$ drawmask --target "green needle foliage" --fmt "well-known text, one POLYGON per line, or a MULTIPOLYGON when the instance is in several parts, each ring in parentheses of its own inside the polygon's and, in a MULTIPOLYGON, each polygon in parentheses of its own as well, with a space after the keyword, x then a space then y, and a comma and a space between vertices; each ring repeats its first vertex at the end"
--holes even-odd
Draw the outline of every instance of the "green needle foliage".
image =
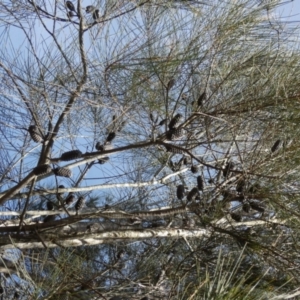
POLYGON ((4 299, 226 299, 297 299, 300 275, 299 260, 300 212, 299 173, 300 160, 299 141, 300 99, 299 30, 295 23, 288 23, 277 15, 285 2, 248 0, 226 1, 117 1, 49 3, 23 0, 0 2, 0 106, 2 114, 0 120, 0 224, 0 293, 4 299), (75 12, 73 18, 67 17, 71 11, 75 12))

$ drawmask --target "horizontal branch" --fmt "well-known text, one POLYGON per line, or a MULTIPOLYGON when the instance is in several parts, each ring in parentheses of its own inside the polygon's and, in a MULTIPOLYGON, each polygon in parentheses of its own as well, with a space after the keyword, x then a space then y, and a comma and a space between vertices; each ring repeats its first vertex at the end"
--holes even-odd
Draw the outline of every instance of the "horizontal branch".
POLYGON ((153 238, 179 238, 177 237, 194 238, 209 237, 211 234, 210 230, 204 229, 197 229, 189 230, 185 229, 161 228, 156 229, 119 230, 115 231, 90 234, 85 234, 81 237, 65 237, 62 239, 54 239, 53 235, 47 236, 47 234, 39 234, 43 241, 42 243, 37 236, 31 238, 27 237, 18 239, 21 242, 10 242, 15 238, 2 237, 1 242, 4 246, 0 246, 0 250, 4 250, 14 248, 23 249, 44 248, 43 243, 50 248, 59 247, 70 247, 89 246, 127 240, 141 240, 153 238))
MULTIPOLYGON (((75 187, 55 189, 49 189, 37 190, 33 191, 31 195, 33 196, 40 195, 38 196, 45 195, 61 193, 82 192, 84 192, 104 189, 117 188, 139 187, 146 186, 162 184, 166 182, 169 178, 173 177, 188 171, 189 169, 190 168, 185 168, 181 170, 180 171, 169 174, 162 178, 158 180, 151 180, 143 182, 126 183, 114 184, 104 184, 94 185, 83 187, 75 187)), ((26 193, 19 193, 10 198, 12 199, 18 199, 25 198, 28 196, 28 192, 24 192, 26 193)), ((0 196, 4 194, 6 193, 1 193, 0 196)))

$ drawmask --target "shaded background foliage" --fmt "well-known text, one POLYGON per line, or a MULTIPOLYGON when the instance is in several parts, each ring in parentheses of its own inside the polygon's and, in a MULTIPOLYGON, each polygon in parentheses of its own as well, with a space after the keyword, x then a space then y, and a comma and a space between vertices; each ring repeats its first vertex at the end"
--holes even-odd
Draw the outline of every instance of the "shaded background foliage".
POLYGON ((69 19, 64 2, 26 1, 2 2, 0 6, 1 38, 4 47, 0 50, 1 160, 0 169, 2 225, 0 246, 2 253, 1 286, 4 299, 57 299, 62 296, 74 299, 147 299, 241 299, 276 299, 292 296, 299 283, 298 235, 299 231, 298 213, 299 203, 298 180, 299 59, 296 28, 288 27, 276 17, 274 11, 281 3, 277 1, 262 2, 242 0, 232 2, 158 1, 107 1, 74 3, 78 16, 69 19), (71 178, 56 177, 52 172, 41 176, 32 175, 33 168, 48 163, 53 168, 67 166, 74 172, 71 178), (74 217, 74 203, 69 207, 63 204, 70 192, 85 198, 86 208, 74 217), (46 201, 51 201, 57 211, 56 221, 42 223, 46 216, 55 212, 46 211, 46 201), (84 154, 77 159, 62 160, 61 154, 77 149, 84 154), (35 144, 27 129, 33 124, 44 142, 35 144), (101 11, 97 20, 83 9, 91 3, 101 11), (190 193, 197 185, 197 176, 203 177, 204 188, 192 197, 190 193), (106 213, 121 210, 130 214, 120 218, 106 213), (81 247, 65 247, 64 242, 73 238, 81 247), (177 197, 177 188, 181 184, 186 190, 184 197, 177 197), (169 123, 178 113, 183 117, 173 127, 169 123), (12 37, 15 32, 25 39, 18 43, 12 37), (116 133, 115 138, 108 142, 108 134, 116 133), (68 188, 64 192, 58 191, 60 184, 68 188), (168 213, 160 214, 162 208, 169 208, 168 213))

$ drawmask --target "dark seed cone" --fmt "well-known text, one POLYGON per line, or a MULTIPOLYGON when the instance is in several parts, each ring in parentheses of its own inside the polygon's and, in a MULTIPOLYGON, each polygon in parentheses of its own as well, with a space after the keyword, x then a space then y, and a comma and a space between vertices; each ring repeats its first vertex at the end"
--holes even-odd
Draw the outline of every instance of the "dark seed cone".
POLYGON ((171 140, 175 140, 181 138, 184 134, 184 133, 183 129, 179 128, 177 129, 173 129, 166 132, 166 137, 167 139, 173 141, 171 140))
POLYGON ((244 212, 249 213, 250 209, 250 205, 247 201, 245 204, 244 202, 242 208, 244 212))
POLYGON ((61 161, 68 161, 77 159, 82 157, 82 152, 79 150, 71 150, 73 151, 69 151, 62 154, 60 158, 61 161))
POLYGON ((106 142, 105 145, 101 145, 100 142, 97 142, 96 147, 95 145, 96 150, 100 151, 101 152, 106 150, 110 150, 113 149, 113 145, 109 142, 106 142))
POLYGON ((76 15, 73 11, 69 11, 68 13, 67 11, 67 17, 70 18, 77 16, 76 15))
POLYGON ((186 156, 183 160, 183 164, 186 165, 190 162, 189 161, 187 157, 186 156))
POLYGON ((176 148, 171 146, 172 145, 165 145, 167 153, 168 152, 170 152, 176 154, 183 154, 184 152, 183 150, 179 149, 176 148))
POLYGON ((181 200, 184 198, 185 194, 185 190, 183 185, 178 185, 177 188, 176 195, 177 193, 177 197, 180 201, 181 200))
POLYGON ((165 124, 167 120, 168 119, 162 119, 164 120, 160 121, 158 125, 161 126, 165 124))
POLYGON ((66 1, 66 7, 71 11, 72 11, 76 12, 75 8, 72 2, 70 1, 66 1))
POLYGON ((168 126, 170 130, 175 128, 177 124, 181 121, 182 117, 182 115, 180 114, 176 114, 171 120, 168 126))
POLYGON ((41 165, 34 168, 33 171, 34 175, 39 176, 44 175, 51 172, 51 166, 47 164, 43 164, 45 165, 41 165))
POLYGON ((197 187, 195 187, 188 193, 187 197, 187 201, 189 201, 189 202, 194 200, 198 197, 196 196, 199 196, 199 191, 197 187))
POLYGON ((223 175, 226 179, 229 175, 231 170, 233 170, 234 166, 234 163, 232 162, 228 162, 225 167, 223 171, 223 175))
POLYGON ((207 96, 206 93, 207 92, 203 92, 199 97, 197 101, 197 105, 200 106, 204 103, 202 102, 205 101, 207 96))
POLYGON ((154 118, 152 113, 150 113, 149 116, 151 121, 154 122, 154 118))
POLYGON ((106 140, 106 142, 110 142, 116 137, 116 133, 114 132, 110 132, 107 137, 106 140))
POLYGON ((104 146, 99 142, 97 142, 95 146, 95 149, 99 151, 103 151, 104 150, 104 146))
POLYGON ((86 13, 92 13, 95 9, 95 7, 93 6, 87 6, 86 9, 86 13))
POLYGON ((272 153, 278 150, 280 146, 281 142, 282 141, 278 139, 274 144, 271 149, 271 151, 272 153))
POLYGON ((72 176, 72 171, 70 169, 63 167, 61 168, 57 168, 53 169, 53 171, 56 176, 67 177, 68 177, 68 178, 72 176))
POLYGON ((53 210, 54 208, 54 206, 52 202, 48 201, 46 204, 47 208, 47 210, 53 210))
POLYGON ((100 18, 99 10, 97 9, 93 12, 92 16, 94 20, 96 20, 100 18))
POLYGON ((250 202, 250 205, 252 209, 257 211, 260 212, 264 213, 265 210, 263 206, 256 202, 250 202))
POLYGON ((75 205, 75 210, 78 211, 82 209, 85 203, 85 199, 81 196, 77 201, 75 205))
POLYGON ((100 164, 103 164, 107 162, 108 160, 109 162, 109 157, 102 157, 102 158, 98 160, 99 165, 100 164))
POLYGON ((192 173, 197 173, 199 170, 198 166, 196 166, 192 165, 190 170, 191 170, 192 173))
POLYGON ((245 186, 246 183, 245 182, 243 179, 240 179, 237 183, 236 187, 236 191, 239 193, 243 193, 245 186))
POLYGON ((55 221, 56 217, 56 215, 49 215, 44 218, 44 223, 55 221))
POLYGON ((65 201, 65 204, 68 205, 72 204, 74 202, 75 198, 74 194, 69 194, 65 201))
POLYGON ((170 79, 168 83, 167 84, 167 90, 169 90, 174 86, 175 82, 175 80, 174 79, 170 79))
POLYGON ((38 132, 37 127, 35 125, 31 125, 28 130, 31 137, 33 141, 37 143, 42 142, 43 138, 42 137, 38 132))
POLYGON ((237 222, 240 222, 242 219, 241 215, 240 215, 236 213, 231 213, 231 218, 237 222))
POLYGON ((199 190, 202 191, 204 190, 204 182, 202 176, 198 176, 197 179, 197 185, 199 190))

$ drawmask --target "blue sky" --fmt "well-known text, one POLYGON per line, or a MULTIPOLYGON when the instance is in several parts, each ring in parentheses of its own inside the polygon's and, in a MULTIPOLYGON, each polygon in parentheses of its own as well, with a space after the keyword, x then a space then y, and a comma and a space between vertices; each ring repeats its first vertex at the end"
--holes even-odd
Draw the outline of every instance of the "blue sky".
POLYGON ((300 21, 300 1, 298 0, 293 0, 295 1, 285 2, 288 3, 282 6, 277 10, 280 17, 285 21, 300 21))

